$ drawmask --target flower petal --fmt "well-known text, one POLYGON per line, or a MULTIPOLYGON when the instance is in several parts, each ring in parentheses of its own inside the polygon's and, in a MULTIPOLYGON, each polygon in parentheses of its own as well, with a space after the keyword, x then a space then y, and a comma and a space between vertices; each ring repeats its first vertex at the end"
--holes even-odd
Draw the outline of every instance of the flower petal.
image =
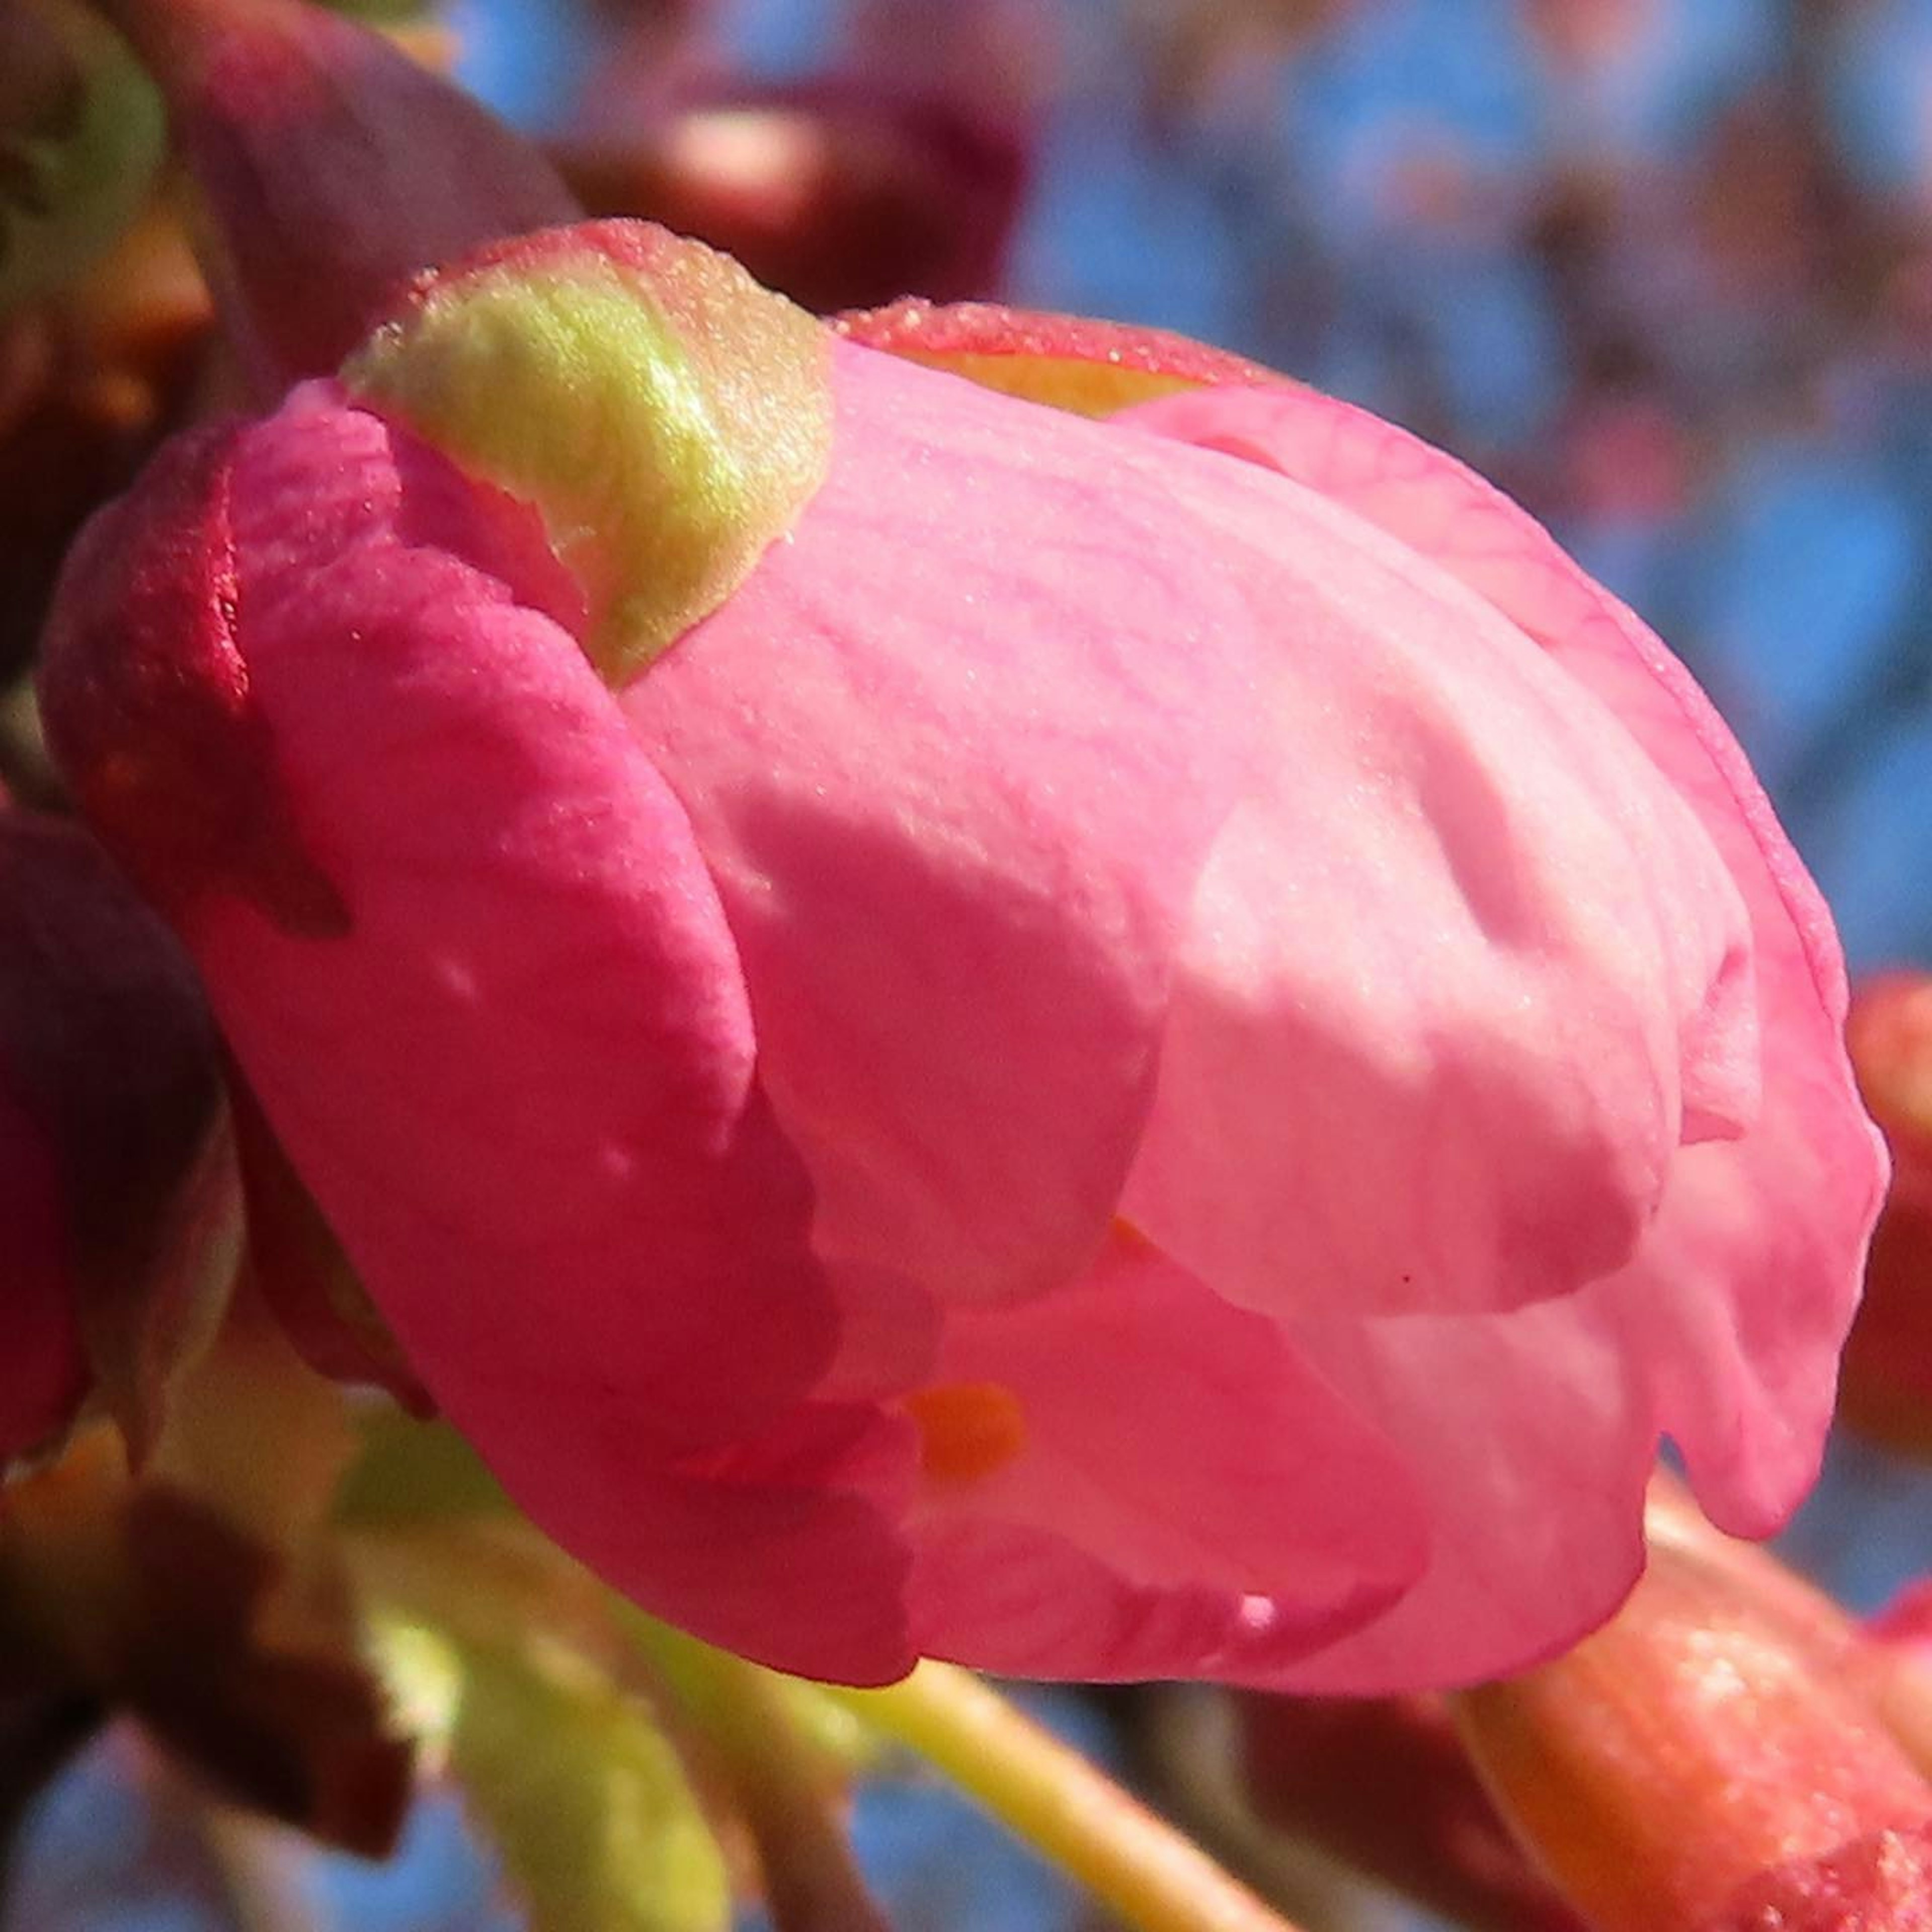
POLYGON ((771 1432, 721 1454, 668 1468, 641 1448, 628 1390, 589 1386, 578 1391, 567 1432, 553 1411, 532 1402, 482 1442, 500 1470, 549 1466, 556 1472, 536 1518, 547 1532, 637 1604, 694 1634, 776 1669, 848 1684, 880 1684, 904 1676, 916 1660, 904 1610, 908 1547, 898 1525, 909 1489, 912 1430, 904 1422, 859 1405, 802 1404, 771 1432))
POLYGON ((1242 779, 1252 626, 1235 589, 1199 569, 1196 532, 1170 518, 1154 447, 1023 405, 844 343, 835 354, 836 459, 827 483, 731 599, 622 694, 638 737, 679 794, 710 866, 742 962, 773 1106, 817 1188, 818 1251, 970 1300, 1045 1291, 1084 1268, 1106 1232, 1149 1097, 1172 956, 1202 860, 1242 779))
MULTIPOLYGON (((730 940, 682 814, 572 638, 498 577, 556 594, 533 518, 464 481, 440 458, 323 392, 298 400, 238 445, 230 496, 238 647, 308 848, 348 910, 348 930, 321 941, 284 932, 234 898, 211 900, 192 934, 227 1030, 267 1111, 430 1390, 488 1452, 497 1407, 537 1408, 562 1432, 586 1383, 626 1391, 640 1440, 670 1450, 719 1446, 812 1384, 836 1341, 831 1293, 806 1252, 809 1193, 758 1090, 751 1025, 730 940)), ((542 1460, 548 1472, 572 1465, 560 1434, 542 1460)))
MULTIPOLYGON (((758 1089, 751 1024, 731 941, 683 815, 571 637, 547 614, 572 600, 533 514, 465 481, 441 458, 322 388, 298 393, 275 419, 234 433, 206 476, 212 508, 134 496, 98 526, 77 563, 56 638, 57 715, 89 697, 88 678, 133 655, 164 662, 174 637, 124 640, 127 611, 92 607, 90 560, 119 553, 153 576, 204 541, 222 542, 224 662, 310 864, 332 887, 340 916, 320 933, 214 863, 178 911, 231 1042, 270 1118, 429 1390, 537 1519, 582 1522, 585 1490, 614 1518, 629 1508, 595 1460, 620 1432, 632 1459, 724 1450, 811 1390, 838 1340, 833 1292, 806 1250, 810 1192, 758 1089)), ((176 614, 165 597, 134 613, 176 614)))
POLYGON ((1106 417, 1154 398, 1203 385, 1281 382, 1273 373, 1230 353, 1162 330, 975 302, 940 304, 910 296, 881 308, 838 316, 832 325, 845 338, 1039 404, 1093 416, 1106 417))
POLYGON ((1123 1204, 1128 1216, 1224 1294, 1288 1321, 1503 1307, 1560 1294, 1628 1260, 1644 1233, 1682 1139, 1736 1132, 1754 1103, 1755 1037, 1743 904, 1693 815, 1598 706, 1478 598, 1350 514, 1240 463, 1174 449, 1163 470, 1170 501, 1208 524, 1223 574, 1244 580, 1272 650, 1251 704, 1265 751, 1202 874, 1162 1051, 1159 1094, 1123 1204))
MULTIPOLYGON (((1762 1535, 1778 1526, 1811 1479, 1829 1409, 1837 1348, 1853 1305, 1865 1241, 1882 1185, 1882 1155, 1856 1102, 1840 1043, 1844 979, 1828 914, 1730 735, 1686 672, 1629 612, 1587 579, 1525 514, 1452 460, 1361 412, 1288 388, 1179 398, 1133 413, 1139 427, 1233 452, 1316 487, 1456 575, 1529 636, 1612 713, 1696 815, 1750 914, 1762 1097, 1744 1133, 1684 1148, 1641 1248, 1629 1265, 1570 1300, 1466 1321, 1377 1322, 1351 1336, 1338 1322, 1310 1346, 1316 1360, 1400 1441, 1432 1490, 1436 1563, 1424 1586, 1378 1626, 1311 1661, 1300 1679, 1311 1689, 1350 1689, 1487 1674, 1502 1661, 1492 1635, 1499 1606, 1532 1604, 1558 1579, 1550 1624, 1580 1630, 1610 1606, 1642 1562, 1630 1525, 1656 1430, 1676 1437, 1705 1507, 1733 1532, 1762 1535), (1568 1514, 1553 1520, 1544 1499, 1552 1487, 1568 1498, 1568 1514), (1538 1493, 1521 1490, 1510 1472, 1533 1472, 1538 1493)), ((1719 1055, 1714 1091, 1729 1080, 1719 1055)))
POLYGON ((1426 1538, 1414 1485, 1382 1442, 1307 1367, 1271 1323, 1231 1306, 1137 1235, 1120 1232, 1080 1283, 1029 1304, 958 1313, 941 1348, 938 1391, 1010 1404, 1013 1432, 984 1471, 974 1471, 933 1430, 958 1411, 912 1406, 928 1420, 926 1498, 914 1518, 916 1552, 910 1592, 914 1633, 922 1651, 1020 1675, 1113 1678, 1184 1675, 1268 1682, 1310 1649, 1373 1616, 1414 1579, 1426 1563, 1426 1538))

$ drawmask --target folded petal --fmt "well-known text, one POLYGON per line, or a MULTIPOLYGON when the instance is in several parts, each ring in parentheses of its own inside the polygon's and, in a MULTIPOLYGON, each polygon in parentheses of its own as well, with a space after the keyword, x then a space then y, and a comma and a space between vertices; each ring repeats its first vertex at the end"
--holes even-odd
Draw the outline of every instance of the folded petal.
POLYGON ((1162 1051, 1159 1094, 1123 1204, 1130 1217, 1224 1294, 1283 1318, 1505 1307, 1562 1293, 1628 1261, 1642 1238, 1685 1138, 1736 1132, 1754 1105, 1755 1036, 1743 903, 1696 819, 1598 705, 1478 598, 1366 524, 1294 485, 1214 454, 1170 451, 1163 471, 1175 514, 1198 516, 1225 574, 1244 583, 1268 652, 1252 700, 1262 746, 1247 794, 1216 842, 1197 892, 1162 1051))
MULTIPOLYGON (((1750 916, 1761 1099, 1741 1135, 1683 1148, 1640 1245, 1626 1266, 1567 1302, 1460 1321, 1334 1322, 1306 1342, 1313 1358, 1407 1450, 1432 1488, 1436 1562, 1423 1586, 1382 1622, 1311 1661, 1300 1678, 1310 1688, 1354 1689, 1486 1674, 1499 1662, 1492 1633, 1497 1606, 1546 1594, 1555 1576, 1566 1600, 1550 1620, 1580 1630, 1609 1608, 1641 1564, 1629 1523, 1658 1430, 1678 1439, 1704 1505, 1732 1532, 1761 1535, 1778 1526, 1811 1478, 1830 1406, 1832 1375, 1882 1181, 1882 1156, 1855 1099, 1840 1042, 1844 982, 1827 913, 1730 735, 1688 674, 1630 613, 1588 580, 1527 516, 1455 462, 1358 410, 1288 389, 1175 398, 1134 412, 1129 421, 1265 463, 1373 521, 1487 600, 1610 711, 1694 814, 1750 916), (1510 1472, 1526 1472, 1572 1499, 1563 1517, 1538 1508, 1510 1472)), ((1687 1030, 1686 1120, 1714 1111, 1736 1118, 1734 1052, 1693 1024, 1687 1030)))
POLYGON ((904 1607, 909 1551, 899 1524, 910 1487, 912 1430, 908 1423, 860 1406, 804 1404, 772 1430, 719 1454, 666 1466, 643 1448, 628 1390, 588 1387, 578 1391, 567 1430, 552 1412, 531 1403, 482 1441, 500 1469, 526 1468, 569 1457, 544 1495, 541 1526, 644 1608, 707 1640, 780 1670, 845 1683, 878 1685, 904 1676, 916 1660, 904 1607))
POLYGON ((1035 1302, 957 1313, 940 1348, 937 1384, 907 1405, 922 1429, 926 1484, 912 1522, 916 1552, 910 1592, 914 1632, 922 1650, 1017 1674, 1110 1678, 1199 1674, 1266 1683, 1310 1649, 1372 1617, 1420 1574, 1428 1544, 1414 1484, 1378 1436, 1339 1400, 1270 1322, 1228 1304, 1139 1237, 1120 1230, 1080 1282, 1035 1302))
POLYGON ((1197 533, 1170 516, 1156 449, 842 343, 835 358, 836 460, 824 487, 732 598, 622 694, 637 737, 676 790, 708 861, 742 963, 772 1105, 818 1190, 819 1251, 969 1300, 1042 1292, 1083 1268, 1104 1236, 1148 1102, 1174 952, 1203 856, 1243 781, 1252 628, 1237 587, 1199 567, 1197 533))
MULTIPOLYGON (((220 628, 230 701, 251 732, 246 770, 272 774, 295 839, 338 908, 334 924, 316 931, 211 860, 178 912, 228 1036, 270 1119, 429 1391, 541 1521, 587 1486, 613 1513, 628 1507, 595 1460, 620 1411, 640 1456, 716 1450, 765 1426, 823 1372, 838 1339, 832 1292, 806 1250, 810 1193, 758 1089, 751 1022, 730 936, 682 812, 554 610, 572 598, 532 513, 466 481, 440 457, 319 388, 206 459, 208 508, 130 498, 83 547, 52 645, 56 738, 85 676, 146 656, 165 664, 175 636, 100 638, 130 612, 88 601, 104 557, 160 579, 176 555, 212 542, 222 595, 193 608, 220 628)), ((132 614, 179 620, 182 607, 162 597, 132 614)))

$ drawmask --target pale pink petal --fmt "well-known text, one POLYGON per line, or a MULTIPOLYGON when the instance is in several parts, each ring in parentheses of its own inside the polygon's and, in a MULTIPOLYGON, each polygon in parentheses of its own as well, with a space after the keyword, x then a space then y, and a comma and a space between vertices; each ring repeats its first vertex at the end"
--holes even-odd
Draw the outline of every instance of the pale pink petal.
POLYGON ((1423 1491, 1430 1533, 1430 1566, 1414 1588, 1376 1622, 1298 1664, 1282 1687, 1317 1694, 1371 1694, 1472 1682, 1516 1670, 1567 1648, 1612 1613, 1642 1570, 1642 1505, 1660 1425, 1647 1372, 1649 1351, 1675 1346, 1668 1334, 1638 1342, 1613 1285, 1599 1282, 1562 1300, 1486 1316, 1412 1316, 1334 1323, 1299 1337, 1308 1358, 1386 1436, 1423 1491))
POLYGON ((960 1312, 950 1324, 938 1364, 940 1397, 1006 1406, 1012 1435, 976 1469, 927 1431, 928 1483, 912 1522, 916 1554, 910 1594, 914 1634, 922 1651, 1017 1674, 1112 1678, 1190 1674, 1268 1682, 1313 1647, 1368 1620, 1416 1578, 1427 1559, 1416 1486, 1377 1434, 1340 1402, 1268 1321, 1232 1306, 1138 1237, 1119 1235, 1078 1284, 1028 1304, 960 1312))
MULTIPOLYGON (((1725 1527, 1754 1534, 1775 1528, 1810 1480, 1829 1410, 1838 1344, 1849 1318, 1883 1168, 1874 1136, 1856 1105, 1840 1042, 1844 979, 1827 914, 1730 736, 1688 675, 1630 614, 1587 580, 1528 517, 1454 461, 1359 411, 1287 388, 1175 399, 1134 412, 1138 425, 1249 457, 1321 490, 1451 572, 1516 624, 1612 713, 1694 812, 1750 913, 1760 1028, 1762 1102, 1742 1137, 1687 1146, 1675 1159, 1657 1215, 1632 1263, 1570 1300, 1476 1319, 1325 1322, 1303 1331, 1314 1359, 1406 1449, 1432 1489, 1436 1562, 1424 1586, 1378 1624, 1311 1661, 1297 1676, 1308 1688, 1359 1690, 1485 1673, 1506 1661, 1495 1622, 1499 1608, 1548 1615, 1552 1642, 1609 1609, 1641 1563, 1631 1522, 1658 1430, 1680 1442, 1702 1500, 1725 1527)), ((1687 1118, 1735 1094, 1735 1069, 1723 1052, 1686 1084, 1687 1118)))
POLYGON ((1174 951, 1201 862, 1244 778, 1254 626, 1238 586, 1198 568, 1198 532, 1170 516, 1157 462, 1120 459, 1135 443, 843 344, 835 353, 837 461, 823 490, 732 598, 623 694, 633 730, 690 813, 742 958, 774 1110, 808 1166, 820 1200, 814 1243, 830 1260, 922 1280, 951 1299, 1042 1292, 1084 1267, 1104 1234, 1148 1106, 1174 951))
POLYGON ((1127 1216, 1223 1294, 1284 1319, 1504 1307, 1560 1294, 1627 1261, 1642 1237, 1684 1138, 1736 1132, 1754 1104, 1756 1046, 1743 904, 1694 815, 1597 704, 1479 599, 1356 517, 1249 466, 1174 447, 1160 470, 1174 520, 1193 519, 1222 577, 1244 584, 1270 650, 1251 700, 1256 749, 1248 794, 1214 844, 1198 890, 1162 1052, 1159 1096, 1123 1201, 1127 1216))

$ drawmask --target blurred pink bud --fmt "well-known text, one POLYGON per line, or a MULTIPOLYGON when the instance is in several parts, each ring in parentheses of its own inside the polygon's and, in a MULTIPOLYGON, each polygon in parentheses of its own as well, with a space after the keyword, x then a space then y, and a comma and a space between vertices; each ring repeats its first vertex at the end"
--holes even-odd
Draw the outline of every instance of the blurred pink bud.
POLYGON ((94 842, 76 826, 0 804, 0 1223, 7 1231, 0 1288, 8 1336, 0 1384, 0 1464, 49 1444, 66 1428, 97 1377, 130 1434, 150 1430, 152 1390, 140 1385, 165 1365, 136 1360, 150 1345, 165 1349, 170 1311, 157 1305, 178 1291, 189 1186, 218 1106, 213 1036, 190 967, 167 930, 136 897, 94 842))
POLYGON ((1890 1145, 1893 1165, 1892 1183, 1873 1241, 1863 1304, 1846 1348, 1841 1388, 1841 1415, 1850 1426, 1894 1448, 1923 1454, 1932 1453, 1932 975, 1900 973, 1874 979, 1858 989, 1848 1021, 1847 1040, 1863 1096, 1890 1145))
POLYGON ((1649 1570, 1616 1618, 1568 1654, 1520 1678, 1461 1694, 1454 1701, 1466 1744, 1496 1799, 1539 1862, 1595 1932, 1867 1932, 1919 1925, 1932 1888, 1932 1788, 1892 1729, 1865 1642, 1847 1616, 1761 1552, 1725 1544, 1666 1490, 1653 1513, 1649 1570))
POLYGON ((1882 1169, 1843 1054, 1843 974, 1826 914, 1728 734, 1675 661, 1521 513, 1452 461, 1370 416, 1172 338, 998 311, 903 309, 826 330, 695 244, 613 223, 512 243, 425 280, 336 380, 169 453, 70 560, 41 681, 51 739, 80 798, 188 940, 262 1107, 428 1390, 540 1524, 640 1603, 719 1642, 800 1671, 877 1682, 928 1652, 1022 1675, 1199 1677, 1328 1691, 1463 1682, 1550 1654, 1607 1616, 1638 1573, 1644 1485, 1666 1430, 1718 1520, 1755 1534, 1778 1526, 1812 1478, 1882 1169))
POLYGON ((162 84, 174 136, 204 206, 208 272, 230 337, 268 394, 298 377, 333 370, 411 274, 494 237, 574 217, 578 206, 549 164, 458 88, 424 70, 378 34, 301 0, 100 0, 162 84))

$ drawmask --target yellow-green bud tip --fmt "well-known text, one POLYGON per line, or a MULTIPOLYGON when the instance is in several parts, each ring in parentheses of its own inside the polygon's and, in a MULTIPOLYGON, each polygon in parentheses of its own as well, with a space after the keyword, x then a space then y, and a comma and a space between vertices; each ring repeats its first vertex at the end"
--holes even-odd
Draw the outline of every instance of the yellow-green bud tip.
POLYGON ((711 249, 644 223, 613 220, 524 237, 424 280, 404 313, 382 326, 344 368, 344 381, 358 399, 409 427, 472 474, 535 505, 544 518, 552 546, 584 587, 590 616, 584 648, 608 683, 620 688, 732 592, 770 542, 788 530, 824 477, 830 451, 830 338, 816 320, 711 249))

